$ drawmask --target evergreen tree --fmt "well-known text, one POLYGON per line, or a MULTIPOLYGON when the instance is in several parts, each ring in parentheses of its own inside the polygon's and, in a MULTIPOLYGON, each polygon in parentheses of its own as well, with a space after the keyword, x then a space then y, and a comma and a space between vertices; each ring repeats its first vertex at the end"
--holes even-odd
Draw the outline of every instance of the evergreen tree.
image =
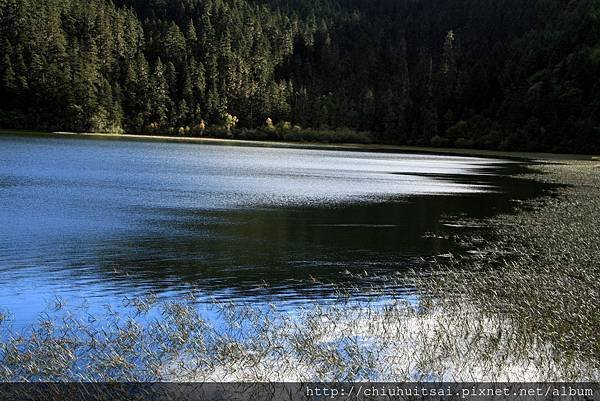
POLYGON ((264 126, 267 117, 276 123, 286 121, 308 128, 367 130, 377 142, 573 152, 596 152, 600 150, 600 60, 598 49, 600 3, 595 0, 576 0, 567 6, 555 0, 490 0, 484 5, 474 1, 438 0, 309 1, 251 0, 0 0, 0 123, 2 127, 54 130, 143 132, 151 127, 163 133, 186 126, 198 127, 203 120, 203 133, 222 128, 225 114, 239 118, 231 134, 264 126))
POLYGON ((171 109, 171 101, 169 95, 169 87, 167 81, 165 68, 160 58, 158 58, 154 67, 150 80, 151 84, 149 93, 150 105, 150 119, 151 123, 160 128, 167 122, 168 116, 171 109))

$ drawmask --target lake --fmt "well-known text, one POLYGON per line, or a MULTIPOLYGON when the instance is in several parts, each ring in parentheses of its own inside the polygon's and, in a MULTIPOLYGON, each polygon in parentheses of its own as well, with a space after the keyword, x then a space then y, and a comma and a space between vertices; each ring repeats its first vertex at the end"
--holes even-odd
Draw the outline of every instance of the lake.
MULTIPOLYGON (((380 152, 253 147, 38 136, 0 136, 0 308, 11 312, 17 324, 28 324, 58 296, 71 304, 86 302, 95 310, 107 305, 119 306, 125 296, 138 297, 152 293, 163 299, 178 299, 194 289, 200 296, 200 302, 215 298, 255 303, 271 303, 290 309, 309 301, 330 299, 334 285, 351 288, 356 296, 368 296, 368 289, 382 274, 402 276, 412 269, 418 269, 427 258, 464 252, 453 239, 453 235, 480 229, 461 223, 466 219, 510 211, 515 201, 541 195, 543 187, 511 176, 525 167, 520 162, 487 158, 380 152)), ((400 280, 388 286, 410 297, 411 287, 400 280)))

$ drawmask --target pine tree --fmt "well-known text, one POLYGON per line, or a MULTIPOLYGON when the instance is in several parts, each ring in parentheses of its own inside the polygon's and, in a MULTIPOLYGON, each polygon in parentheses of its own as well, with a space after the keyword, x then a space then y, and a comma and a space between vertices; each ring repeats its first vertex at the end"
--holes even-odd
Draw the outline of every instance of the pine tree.
POLYGON ((433 58, 429 55, 429 61, 427 85, 427 91, 424 108, 424 119, 423 130, 424 140, 428 142, 438 134, 438 116, 433 91, 433 87, 434 83, 433 79, 433 58))
POLYGON ((171 22, 167 30, 164 40, 164 51, 165 57, 169 60, 181 61, 185 58, 186 52, 186 40, 179 27, 175 22, 171 22))
POLYGON ((9 90, 14 90, 16 87, 16 75, 11 61, 12 51, 12 47, 8 41, 5 41, 2 51, 3 56, 0 60, 0 67, 1 85, 5 88, 9 90))
POLYGON ((163 127, 167 121, 168 116, 171 109, 171 100, 169 96, 169 89, 165 74, 165 68, 160 58, 158 57, 150 79, 151 84, 149 96, 150 96, 150 117, 151 123, 155 124, 159 127, 163 127))

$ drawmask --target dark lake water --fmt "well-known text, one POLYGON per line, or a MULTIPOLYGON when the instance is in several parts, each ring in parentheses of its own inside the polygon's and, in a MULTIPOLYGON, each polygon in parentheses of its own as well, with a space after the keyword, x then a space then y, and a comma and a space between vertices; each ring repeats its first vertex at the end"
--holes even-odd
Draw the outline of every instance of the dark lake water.
MULTIPOLYGON (((461 251, 451 235, 474 228, 461 227, 460 220, 471 217, 483 217, 510 210, 513 200, 540 195, 540 186, 510 176, 522 166, 514 161, 482 158, 393 153, 246 147, 49 137, 0 135, 0 309, 11 311, 17 323, 28 323, 57 296, 71 303, 86 302, 98 308, 106 304, 120 304, 124 296, 140 296, 153 293, 162 298, 177 298, 194 288, 203 300, 212 297, 295 306, 309 300, 327 299, 332 293, 329 283, 355 287, 359 295, 379 273, 399 273, 418 267, 423 258, 461 251)), ((409 287, 399 289, 409 294, 409 287)))

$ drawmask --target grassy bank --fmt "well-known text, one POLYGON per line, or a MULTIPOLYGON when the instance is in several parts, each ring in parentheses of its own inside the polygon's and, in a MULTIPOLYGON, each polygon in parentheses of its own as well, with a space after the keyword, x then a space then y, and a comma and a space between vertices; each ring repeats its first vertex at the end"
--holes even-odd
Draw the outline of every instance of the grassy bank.
POLYGON ((419 303, 409 304, 400 297, 380 303, 352 302, 341 288, 337 304, 330 306, 315 305, 292 316, 273 308, 263 309, 217 302, 212 307, 224 324, 216 327, 195 309, 193 296, 180 302, 157 303, 155 298, 128 300, 132 312, 126 316, 110 312, 102 316, 89 316, 83 311, 71 311, 59 302, 28 331, 15 333, 8 318, 0 318, 0 381, 58 380, 127 381, 186 380, 211 381, 410 380, 555 381, 600 379, 600 315, 596 309, 600 302, 600 243, 600 169, 598 160, 539 164, 527 178, 562 184, 552 196, 516 205, 517 213, 477 222, 491 227, 486 233, 460 238, 472 256, 440 261, 432 260, 428 273, 387 279, 413 282, 421 295, 419 303))
POLYGON ((488 157, 494 157, 510 159, 547 160, 591 160, 597 156, 591 155, 543 153, 521 152, 512 152, 459 148, 454 148, 394 145, 373 143, 344 143, 340 142, 332 143, 313 141, 305 142, 286 139, 235 139, 225 136, 186 136, 151 134, 117 134, 95 133, 57 132, 27 131, 21 130, 0 129, 0 135, 60 137, 133 141, 152 141, 182 143, 261 147, 291 148, 357 151, 376 151, 398 153, 423 153, 445 155, 488 157))

